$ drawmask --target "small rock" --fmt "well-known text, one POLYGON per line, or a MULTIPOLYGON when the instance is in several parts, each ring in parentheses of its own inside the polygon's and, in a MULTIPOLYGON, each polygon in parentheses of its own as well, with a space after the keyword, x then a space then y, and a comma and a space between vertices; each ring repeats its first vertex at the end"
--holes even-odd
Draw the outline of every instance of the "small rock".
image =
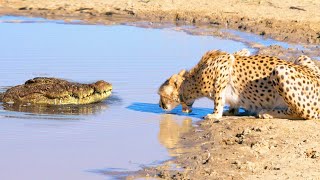
POLYGON ((312 148, 308 149, 305 151, 305 153, 308 158, 312 158, 313 159, 318 158, 320 155, 320 153, 315 150, 312 148))
POLYGON ((22 7, 17 10, 28 10, 28 8, 26 7, 22 7))

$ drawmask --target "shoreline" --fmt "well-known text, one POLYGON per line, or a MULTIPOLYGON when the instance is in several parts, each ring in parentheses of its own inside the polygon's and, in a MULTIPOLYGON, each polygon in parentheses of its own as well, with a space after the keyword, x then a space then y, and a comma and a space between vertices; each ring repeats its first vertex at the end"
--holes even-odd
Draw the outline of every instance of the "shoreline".
MULTIPOLYGON (((299 45, 302 47, 291 47, 287 48, 277 45, 266 46, 260 43, 254 42, 254 40, 250 40, 230 32, 224 31, 228 29, 213 26, 206 24, 195 24, 189 25, 185 22, 178 22, 174 23, 173 21, 152 22, 145 19, 137 18, 127 14, 126 15, 120 14, 115 15, 106 17, 94 16, 89 15, 80 13, 73 14, 63 11, 58 11, 60 13, 46 14, 42 12, 27 10, 23 10, 23 11, 10 8, 4 8, 0 6, 0 15, 24 16, 31 17, 39 17, 51 20, 63 20, 67 23, 71 23, 75 20, 81 20, 81 24, 106 25, 126 25, 144 28, 169 28, 175 31, 181 31, 191 35, 209 36, 213 36, 236 41, 241 42, 245 44, 249 47, 255 49, 255 53, 276 56, 280 58, 292 61, 300 55, 306 55, 312 58, 320 58, 320 45, 309 44, 305 44, 299 45)), ((292 45, 296 46, 298 43, 289 39, 286 41, 282 41, 268 37, 258 35, 249 33, 262 39, 288 43, 288 45, 292 45)), ((320 62, 316 61, 319 66, 320 62)), ((235 30, 241 32, 243 31, 235 30)))
POLYGON ((315 44, 320 44, 320 12, 317 11, 317 7, 320 7, 320 2, 315 2, 312 4, 305 0, 300 1, 294 0, 289 4, 284 2, 279 2, 275 0, 265 1, 255 1, 251 2, 247 1, 228 0, 224 0, 217 2, 213 2, 209 0, 194 1, 178 0, 165 1, 155 0, 142 0, 138 1, 130 0, 129 1, 121 0, 117 1, 113 0, 106 2, 99 0, 88 1, 80 0, 73 0, 69 1, 65 0, 60 1, 54 0, 49 2, 45 2, 37 0, 0 0, 0 8, 8 14, 26 14, 48 18, 60 16, 62 17, 77 16, 85 17, 94 21, 93 19, 102 19, 112 17, 123 16, 129 19, 153 22, 159 22, 184 23, 190 25, 208 25, 215 28, 219 28, 232 29, 255 34, 281 41, 292 43, 315 44))

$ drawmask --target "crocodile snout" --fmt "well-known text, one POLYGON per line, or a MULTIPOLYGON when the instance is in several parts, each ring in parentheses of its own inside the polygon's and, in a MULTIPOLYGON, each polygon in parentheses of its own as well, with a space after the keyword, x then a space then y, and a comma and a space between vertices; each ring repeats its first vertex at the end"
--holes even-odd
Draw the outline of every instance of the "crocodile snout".
POLYGON ((97 82, 93 84, 93 86, 95 90, 96 91, 100 93, 108 91, 111 91, 112 89, 112 85, 109 83, 102 80, 101 80, 97 81, 97 82))

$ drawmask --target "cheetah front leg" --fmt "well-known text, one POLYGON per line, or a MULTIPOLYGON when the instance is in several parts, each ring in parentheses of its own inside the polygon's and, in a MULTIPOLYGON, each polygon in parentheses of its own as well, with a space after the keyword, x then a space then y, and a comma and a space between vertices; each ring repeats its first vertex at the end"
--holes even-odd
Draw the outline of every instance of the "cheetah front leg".
POLYGON ((212 120, 215 119, 219 119, 223 116, 223 112, 226 99, 225 95, 226 95, 227 86, 230 80, 231 73, 232 69, 232 64, 234 61, 234 57, 232 54, 228 54, 223 57, 223 59, 227 59, 227 61, 225 61, 217 63, 216 71, 217 71, 215 75, 212 93, 209 94, 209 98, 213 100, 214 102, 214 112, 211 114, 207 114, 204 119, 208 119, 212 120))
POLYGON ((211 114, 207 114, 205 117, 205 119, 212 120, 216 119, 220 119, 222 117, 225 103, 225 92, 226 86, 222 87, 221 86, 217 88, 217 90, 213 93, 214 95, 209 99, 213 99, 214 103, 214 112, 211 114))

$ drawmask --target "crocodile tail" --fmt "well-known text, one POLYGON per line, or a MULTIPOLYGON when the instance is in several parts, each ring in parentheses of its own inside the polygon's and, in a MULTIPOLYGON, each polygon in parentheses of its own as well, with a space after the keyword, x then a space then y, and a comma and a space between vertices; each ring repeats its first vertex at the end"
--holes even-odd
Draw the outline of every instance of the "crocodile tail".
POLYGON ((3 100, 4 93, 0 93, 0 102, 4 101, 3 100))

